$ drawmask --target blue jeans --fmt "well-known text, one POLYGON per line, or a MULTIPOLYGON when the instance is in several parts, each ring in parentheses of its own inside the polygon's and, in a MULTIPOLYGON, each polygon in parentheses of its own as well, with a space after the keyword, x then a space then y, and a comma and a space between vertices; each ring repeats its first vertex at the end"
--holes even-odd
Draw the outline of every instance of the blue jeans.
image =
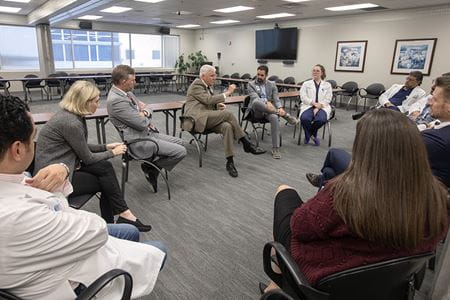
POLYGON ((139 231, 134 225, 128 224, 107 224, 107 228, 108 232, 109 235, 117 238, 136 242, 139 242, 139 231))
POLYGON ((143 241, 142 243, 150 245, 155 247, 159 249, 163 252, 164 252, 164 257, 160 270, 162 270, 166 261, 167 257, 167 254, 168 250, 164 243, 162 241, 158 240, 146 240, 148 241, 143 241))
POLYGON ((314 116, 314 107, 311 107, 302 113, 300 117, 301 124, 304 129, 305 133, 305 139, 310 140, 308 139, 312 136, 317 137, 317 133, 318 129, 322 127, 327 121, 327 116, 326 112, 322 109, 320 109, 314 116))
POLYGON ((346 151, 342 149, 335 148, 331 148, 328 152, 323 166, 321 170, 322 173, 321 178, 321 185, 323 185, 324 181, 327 181, 339 175, 345 171, 349 165, 351 160, 351 155, 346 151))

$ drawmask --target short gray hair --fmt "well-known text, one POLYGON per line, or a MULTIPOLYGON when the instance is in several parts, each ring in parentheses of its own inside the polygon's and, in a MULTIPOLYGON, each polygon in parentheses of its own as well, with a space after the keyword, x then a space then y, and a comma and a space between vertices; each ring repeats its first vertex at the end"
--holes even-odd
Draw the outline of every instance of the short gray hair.
POLYGON ((213 66, 205 64, 206 65, 202 65, 200 69, 199 74, 200 77, 207 74, 208 73, 212 71, 213 72, 217 71, 216 70, 213 66))

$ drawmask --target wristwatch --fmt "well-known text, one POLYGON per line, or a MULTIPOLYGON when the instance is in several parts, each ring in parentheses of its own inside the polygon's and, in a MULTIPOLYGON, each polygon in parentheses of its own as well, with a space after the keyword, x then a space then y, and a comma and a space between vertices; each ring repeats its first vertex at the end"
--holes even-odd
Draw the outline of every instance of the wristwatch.
POLYGON ((65 180, 66 179, 68 178, 70 174, 70 170, 68 166, 64 163, 59 163, 59 165, 61 165, 66 169, 67 173, 65 180))

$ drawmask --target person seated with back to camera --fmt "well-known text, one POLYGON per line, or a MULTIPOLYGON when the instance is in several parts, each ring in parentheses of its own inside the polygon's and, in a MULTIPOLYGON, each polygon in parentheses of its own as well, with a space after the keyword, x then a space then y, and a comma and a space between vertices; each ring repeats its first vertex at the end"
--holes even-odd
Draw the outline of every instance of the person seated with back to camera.
MULTIPOLYGON (((450 188, 450 102, 450 76, 442 76, 435 80, 435 85, 432 97, 429 101, 430 109, 430 117, 439 120, 431 128, 421 131, 420 135, 426 147, 428 155, 428 159, 433 174, 449 188, 450 188)), ((329 180, 345 171, 351 160, 351 155, 343 149, 337 149, 333 148, 328 151, 322 170, 322 174, 319 175, 311 173, 306 174, 308 181, 313 185, 317 187, 321 187, 325 181, 329 180)))
MULTIPOLYGON (((73 190, 68 179, 69 173, 62 164, 53 164, 43 168, 32 178, 27 178, 26 170, 33 160, 36 129, 27 105, 17 97, 10 96, 6 97, 0 94, 0 220, 2 229, 0 233, 0 251, 2 258, 0 262, 0 288, 24 299, 73 299, 95 280, 106 272, 118 268, 128 271, 133 277, 133 298, 150 294, 165 260, 167 250, 161 241, 150 241, 139 243, 124 240, 139 241, 139 232, 134 226, 127 224, 108 224, 96 214, 70 208, 65 197, 73 190)), ((98 297, 104 299, 115 299, 121 296, 123 284, 120 280, 115 280, 101 291, 98 297)))
MULTIPOLYGON (((245 133, 240 126, 238 121, 231 111, 226 110, 225 99, 233 93, 236 87, 232 83, 223 94, 215 95, 212 89, 216 79, 216 71, 214 67, 209 65, 204 65, 200 68, 199 77, 192 82, 188 89, 184 115, 191 117, 195 120, 195 131, 200 133, 210 129, 217 133, 223 134, 223 138, 226 161, 226 169, 231 177, 237 177, 238 173, 234 163, 234 139, 239 140, 242 144, 245 152, 249 152, 256 155, 265 153, 265 151, 256 147, 247 137, 245 133)), ((190 124, 183 122, 184 130, 190 131, 193 128, 187 128, 190 124)))
POLYGON ((329 118, 331 113, 332 87, 330 83, 324 80, 326 77, 326 72, 323 65, 317 64, 312 68, 312 79, 303 82, 300 91, 300 95, 301 103, 299 116, 302 127, 303 127, 305 136, 304 141, 305 145, 309 143, 311 137, 312 137, 315 145, 320 146, 320 141, 317 135, 318 130, 326 123, 329 118))
POLYGON ((271 125, 272 149, 272 157, 275 159, 280 159, 281 155, 279 151, 280 143, 280 135, 279 116, 283 118, 291 125, 296 125, 299 120, 289 114, 283 109, 282 104, 278 96, 278 89, 275 82, 267 80, 268 72, 268 66, 262 65, 257 68, 257 78, 254 80, 249 82, 247 88, 247 92, 250 97, 250 102, 246 111, 245 115, 252 113, 255 119, 265 120, 269 121, 271 125))
POLYGON ((404 84, 394 84, 379 97, 379 106, 399 111, 403 113, 407 113, 410 109, 411 105, 418 101, 426 95, 425 91, 419 87, 423 79, 423 74, 419 71, 412 71, 408 75, 404 84))
MULTIPOLYGON (((152 121, 152 111, 142 102, 137 99, 133 92, 136 82, 135 70, 127 65, 117 65, 112 72, 112 79, 113 85, 110 90, 107 97, 107 110, 112 123, 123 132, 123 137, 126 141, 130 141, 134 139, 151 139, 151 141, 140 141, 129 145, 129 151, 135 156, 143 160, 156 158, 151 162, 160 168, 170 171, 186 156, 187 152, 183 144, 183 140, 178 138, 160 133, 152 121)), ((157 192, 157 182, 159 171, 143 163, 140 167, 144 173, 147 180, 151 185, 154 191, 157 192)))
POLYGON ((64 162, 68 167, 73 189, 72 196, 101 192, 100 205, 102 217, 109 223, 114 223, 114 216, 118 215, 117 223, 128 223, 134 225, 142 232, 151 231, 151 226, 143 224, 130 210, 123 196, 113 167, 109 159, 127 152, 127 147, 122 143, 114 143, 103 145, 91 144, 87 142, 87 129, 85 116, 95 113, 98 107, 100 99, 100 93, 98 89, 93 83, 86 81, 76 81, 70 88, 60 103, 61 109, 43 126, 37 140, 36 149, 35 172, 55 162, 64 162))
MULTIPOLYGON (((448 226, 447 208, 449 204, 445 187, 433 176, 427 158, 426 149, 414 124, 406 116, 391 110, 383 109, 370 111, 358 122, 350 165, 343 173, 327 183, 313 198, 304 203, 293 188, 283 185, 278 188, 275 198, 274 221, 274 240, 284 245, 302 272, 313 286, 322 278, 335 273, 360 266, 412 255, 433 251, 440 240, 445 236, 448 226)), ((272 281, 268 286, 260 284, 260 291, 278 288, 272 281)))

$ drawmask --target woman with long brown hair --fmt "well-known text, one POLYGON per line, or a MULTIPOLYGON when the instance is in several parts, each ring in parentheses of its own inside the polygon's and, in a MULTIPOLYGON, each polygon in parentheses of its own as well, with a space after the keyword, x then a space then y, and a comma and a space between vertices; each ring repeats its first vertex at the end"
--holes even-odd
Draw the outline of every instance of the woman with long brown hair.
MULTIPOLYGON (((359 266, 434 250, 438 241, 444 237, 448 225, 447 206, 447 192, 444 186, 432 175, 425 147, 415 126, 408 118, 400 113, 385 109, 369 111, 357 124, 356 133, 350 165, 343 173, 327 183, 323 189, 304 204, 295 190, 285 185, 279 187, 275 200, 274 229, 274 238, 288 249, 301 270, 313 285, 325 276, 341 271, 359 266)), ((266 290, 274 288, 275 284, 271 283, 266 290)))

